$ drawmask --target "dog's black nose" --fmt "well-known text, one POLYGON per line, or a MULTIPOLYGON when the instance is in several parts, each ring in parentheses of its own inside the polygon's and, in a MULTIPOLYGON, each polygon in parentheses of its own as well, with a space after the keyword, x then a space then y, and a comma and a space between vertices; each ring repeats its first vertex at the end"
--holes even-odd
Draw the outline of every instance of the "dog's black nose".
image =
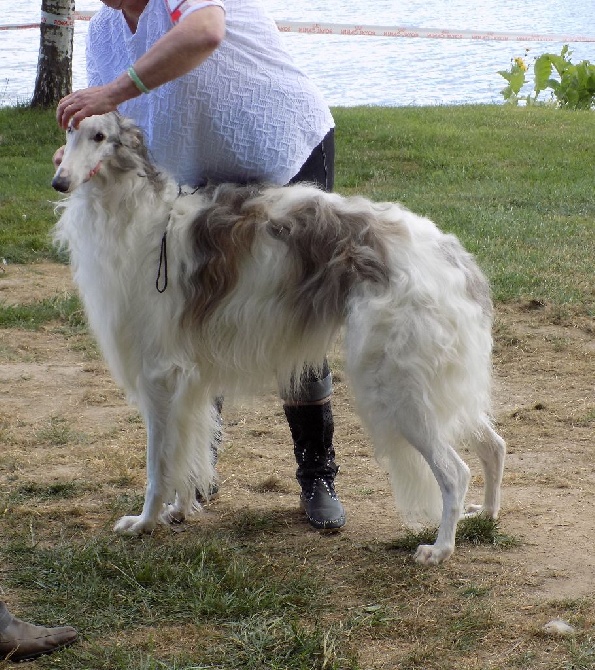
POLYGON ((69 185, 69 180, 57 174, 53 179, 51 184, 54 189, 60 192, 64 193, 68 191, 69 185))

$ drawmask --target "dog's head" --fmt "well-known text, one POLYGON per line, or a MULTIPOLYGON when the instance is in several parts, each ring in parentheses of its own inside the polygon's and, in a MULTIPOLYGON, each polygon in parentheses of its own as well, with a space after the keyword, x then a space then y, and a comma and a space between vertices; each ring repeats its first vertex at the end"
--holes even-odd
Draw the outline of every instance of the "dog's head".
POLYGON ((71 125, 66 132, 66 144, 63 156, 52 181, 53 188, 64 193, 71 193, 79 186, 98 175, 107 173, 110 169, 124 171, 137 168, 142 165, 146 157, 142 133, 132 122, 115 112, 92 116, 83 120, 76 129, 71 125))

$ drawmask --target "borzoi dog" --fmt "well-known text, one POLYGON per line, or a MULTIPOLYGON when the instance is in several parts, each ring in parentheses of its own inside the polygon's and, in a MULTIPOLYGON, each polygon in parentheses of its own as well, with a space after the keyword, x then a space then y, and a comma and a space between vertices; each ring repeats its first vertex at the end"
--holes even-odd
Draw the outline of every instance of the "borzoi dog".
POLYGON ((505 445, 488 420, 491 370, 491 302, 488 284, 473 259, 454 236, 442 233, 433 223, 395 204, 325 193, 313 186, 219 185, 193 190, 180 187, 150 163, 140 129, 115 113, 86 118, 77 129, 69 128, 64 156, 51 184, 69 196, 57 206, 62 215, 55 228, 55 240, 69 249, 74 277, 91 327, 116 380, 139 407, 147 428, 147 482, 144 506, 139 516, 123 516, 114 529, 127 535, 151 532, 158 522, 187 517, 195 506, 195 487, 205 494, 215 475, 209 449, 216 427, 213 398, 252 394, 271 378, 285 389, 305 365, 319 366, 339 330, 344 327, 345 365, 359 413, 371 436, 377 458, 389 470, 396 503, 408 522, 440 523, 435 545, 420 545, 414 557, 422 564, 438 564, 453 553, 457 521, 463 513, 470 471, 454 449, 464 441, 475 449, 483 466, 485 484, 484 505, 471 507, 471 513, 498 514, 505 445))

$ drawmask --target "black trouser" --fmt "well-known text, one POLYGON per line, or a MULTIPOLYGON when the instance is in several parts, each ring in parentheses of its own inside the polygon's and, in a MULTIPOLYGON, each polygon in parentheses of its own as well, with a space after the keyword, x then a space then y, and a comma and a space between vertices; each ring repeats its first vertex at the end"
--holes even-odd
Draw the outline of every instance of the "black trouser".
POLYGON ((334 138, 334 129, 331 129, 319 144, 315 147, 310 155, 298 172, 288 183, 293 184, 301 182, 309 182, 314 183, 327 192, 332 192, 334 185, 334 159, 335 155, 334 138))

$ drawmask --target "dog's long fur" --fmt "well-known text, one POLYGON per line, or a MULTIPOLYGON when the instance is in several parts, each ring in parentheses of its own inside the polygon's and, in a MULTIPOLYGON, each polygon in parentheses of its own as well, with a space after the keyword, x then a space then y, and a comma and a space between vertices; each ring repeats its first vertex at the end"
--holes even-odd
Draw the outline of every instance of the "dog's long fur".
POLYGON ((272 377, 285 387, 304 364, 319 365, 343 325, 346 365, 360 415, 374 443, 376 456, 389 469, 397 505, 408 521, 441 522, 436 544, 419 546, 415 557, 421 563, 438 563, 452 555, 457 521, 462 513, 470 471, 454 449, 465 440, 476 449, 485 471, 485 503, 472 509, 494 517, 498 515, 505 446, 489 422, 491 363, 491 303, 488 284, 474 261, 454 236, 444 234, 430 221, 392 203, 373 203, 360 197, 346 198, 304 184, 287 187, 221 185, 192 191, 180 188, 150 164, 140 131, 129 121, 114 113, 85 119, 77 130, 69 129, 64 157, 53 181, 54 188, 70 194, 58 207, 61 213, 54 237, 70 251, 73 274, 93 330, 114 376, 141 410, 148 432, 146 497, 141 516, 125 516, 115 525, 118 532, 133 534, 152 531, 159 520, 191 514, 196 486, 205 492, 214 476, 209 446, 216 427, 212 404, 214 396, 253 393, 272 377), (159 268, 162 293, 155 289, 159 268))

